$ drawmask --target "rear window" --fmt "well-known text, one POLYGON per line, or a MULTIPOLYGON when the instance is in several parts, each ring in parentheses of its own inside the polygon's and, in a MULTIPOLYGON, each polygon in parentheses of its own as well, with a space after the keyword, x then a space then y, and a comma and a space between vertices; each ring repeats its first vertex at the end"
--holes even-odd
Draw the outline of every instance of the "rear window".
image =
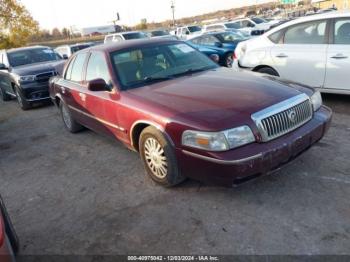
POLYGON ((126 39, 124 40, 140 39, 147 38, 146 34, 145 34, 141 32, 134 32, 136 33, 131 33, 123 34, 123 37, 126 39))

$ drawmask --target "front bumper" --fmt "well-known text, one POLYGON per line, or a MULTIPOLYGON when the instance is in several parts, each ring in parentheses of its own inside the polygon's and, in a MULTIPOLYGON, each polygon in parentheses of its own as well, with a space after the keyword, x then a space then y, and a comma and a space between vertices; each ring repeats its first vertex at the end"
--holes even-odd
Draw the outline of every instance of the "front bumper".
POLYGON ((38 82, 28 83, 22 84, 20 85, 21 91, 27 102, 39 102, 44 100, 48 100, 50 99, 49 94, 49 83, 45 81, 46 82, 38 82))
POLYGON ((266 143, 255 143, 236 149, 225 152, 205 152, 205 156, 202 151, 190 150, 192 151, 177 148, 176 152, 181 171, 186 176, 193 179, 224 186, 233 186, 247 181, 275 170, 291 161, 308 149, 322 138, 330 126, 332 114, 331 110, 323 105, 314 115, 313 119, 301 127, 288 134, 266 143))

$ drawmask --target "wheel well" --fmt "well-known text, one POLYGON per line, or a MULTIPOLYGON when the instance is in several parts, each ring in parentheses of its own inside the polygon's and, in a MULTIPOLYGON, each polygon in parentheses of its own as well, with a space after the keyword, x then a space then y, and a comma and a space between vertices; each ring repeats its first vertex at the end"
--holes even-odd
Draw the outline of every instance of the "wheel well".
POLYGON ((256 72, 261 69, 264 68, 269 68, 275 71, 279 77, 279 74, 273 67, 265 65, 260 65, 256 67, 252 70, 252 71, 256 72))
POLYGON ((55 105, 58 107, 60 104, 61 100, 57 95, 55 98, 55 105))
POLYGON ((131 141, 133 146, 136 151, 139 151, 139 139, 141 134, 144 129, 150 126, 149 124, 144 123, 140 123, 133 127, 132 131, 131 129, 132 134, 131 137, 132 141, 131 141))

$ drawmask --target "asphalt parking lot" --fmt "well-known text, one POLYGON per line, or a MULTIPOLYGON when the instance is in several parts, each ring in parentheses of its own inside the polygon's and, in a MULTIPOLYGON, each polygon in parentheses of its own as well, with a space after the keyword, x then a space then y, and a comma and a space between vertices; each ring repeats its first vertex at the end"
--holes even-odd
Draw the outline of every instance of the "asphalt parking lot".
POLYGON ((66 131, 55 107, 41 107, 25 112, 20 110, 15 101, 0 104, 0 191, 7 205, 21 241, 21 254, 41 255, 48 254, 215 254, 350 254, 350 96, 326 95, 323 101, 334 110, 333 126, 324 139, 290 165, 275 174, 232 189, 205 185, 189 180, 177 188, 167 189, 157 185, 147 177, 137 154, 126 149, 119 143, 88 130, 73 136, 66 131))

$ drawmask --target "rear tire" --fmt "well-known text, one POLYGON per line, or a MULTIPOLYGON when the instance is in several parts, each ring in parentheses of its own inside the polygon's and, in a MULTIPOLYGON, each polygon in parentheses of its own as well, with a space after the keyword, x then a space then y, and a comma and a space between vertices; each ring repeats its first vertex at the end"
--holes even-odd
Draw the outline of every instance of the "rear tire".
POLYGON ((264 67, 259 69, 255 72, 263 73, 261 74, 266 74, 279 77, 279 74, 272 68, 268 67, 264 67))
POLYGON ((29 103, 23 95, 20 89, 16 85, 15 90, 15 91, 18 103, 22 110, 25 110, 23 111, 30 109, 31 107, 30 103, 29 103))
POLYGON ((64 124, 68 131, 72 133, 76 133, 84 129, 84 127, 74 120, 68 107, 65 103, 61 101, 59 105, 62 119, 64 124))
POLYGON ((185 180, 185 177, 181 173, 178 166, 175 153, 173 148, 171 144, 165 136, 159 131, 153 127, 146 127, 142 132, 140 136, 139 142, 140 156, 143 162, 145 168, 148 174, 154 181, 163 186, 168 187, 172 187, 179 184, 185 180))
POLYGON ((11 100, 11 98, 5 91, 1 86, 0 88, 0 97, 2 101, 7 101, 11 100))

